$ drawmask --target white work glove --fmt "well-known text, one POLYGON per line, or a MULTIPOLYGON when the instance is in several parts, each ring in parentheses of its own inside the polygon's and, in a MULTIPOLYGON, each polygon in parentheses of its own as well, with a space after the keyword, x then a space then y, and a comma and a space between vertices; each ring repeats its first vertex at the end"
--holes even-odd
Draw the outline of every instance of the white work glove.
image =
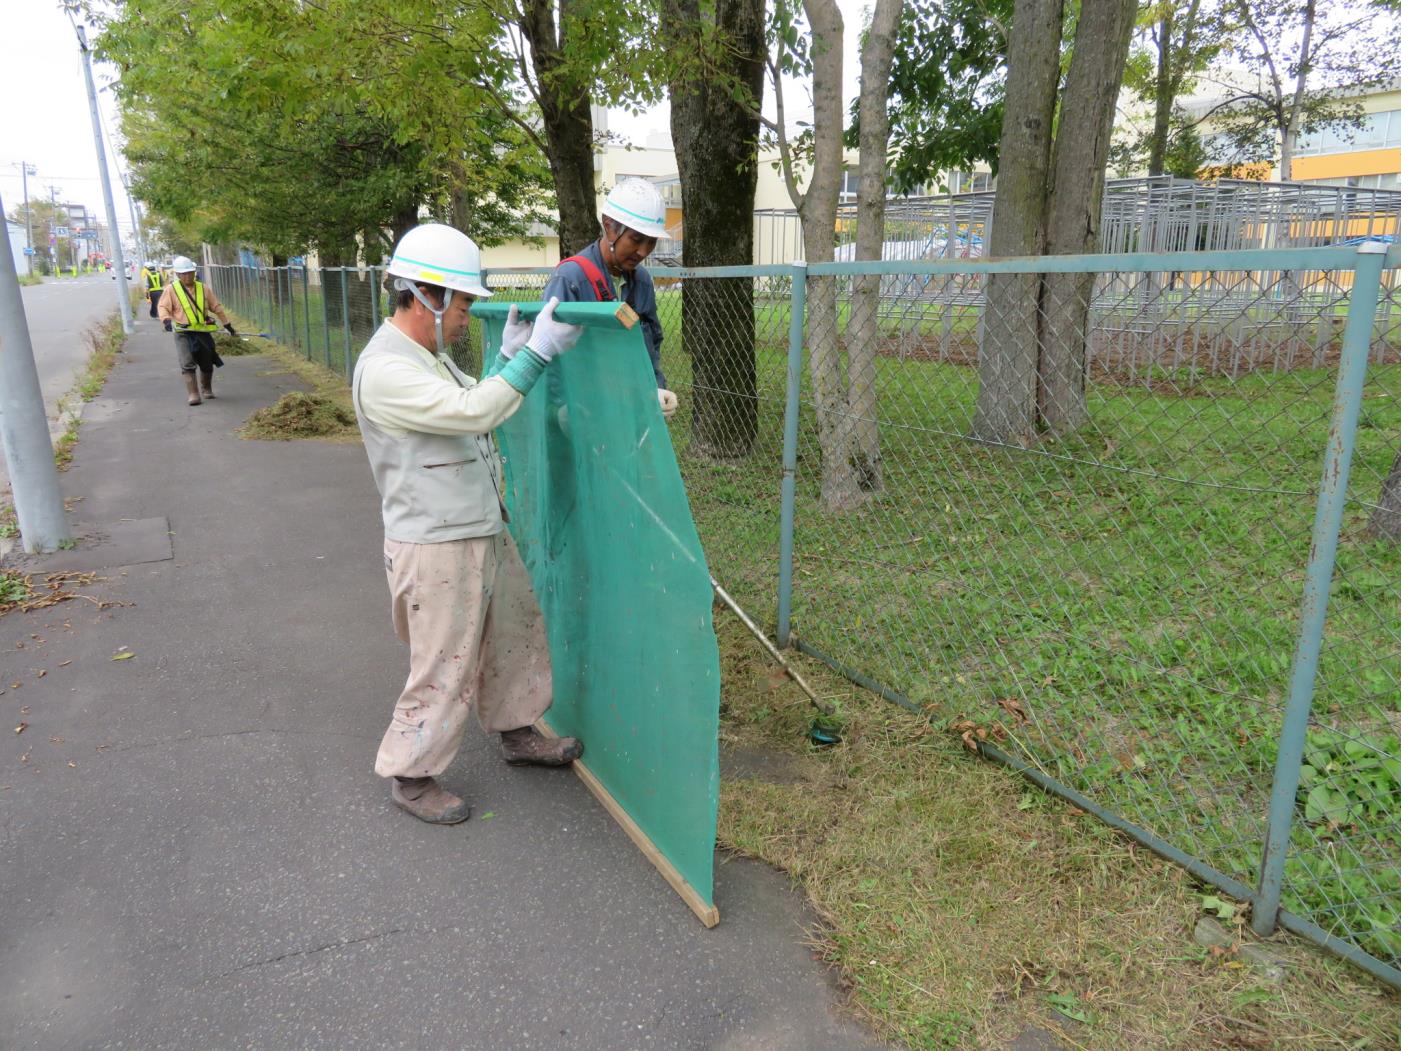
POLYGON ((508 361, 526 344, 530 337, 532 328, 531 324, 520 320, 518 306, 513 303, 510 308, 503 328, 501 345, 499 353, 501 360, 508 361))
POLYGON ((533 352, 547 363, 573 347, 581 336, 582 328, 557 321, 553 317, 554 310, 559 304, 559 297, 552 297, 536 317, 527 346, 533 352))
POLYGON ((658 388, 657 393, 660 407, 662 414, 666 420, 670 420, 676 412, 678 407, 678 399, 676 394, 669 390, 658 388))

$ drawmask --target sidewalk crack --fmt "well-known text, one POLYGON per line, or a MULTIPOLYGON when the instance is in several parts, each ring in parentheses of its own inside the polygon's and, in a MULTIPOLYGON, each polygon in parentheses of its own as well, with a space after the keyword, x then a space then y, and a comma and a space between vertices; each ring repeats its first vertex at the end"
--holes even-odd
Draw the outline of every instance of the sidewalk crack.
POLYGON ((208 984, 248 970, 259 968, 293 958, 312 956, 333 950, 366 943, 393 935, 410 932, 409 928, 394 928, 389 930, 378 932, 355 938, 345 939, 306 949, 291 951, 271 958, 242 965, 204 980, 201 984, 208 984))

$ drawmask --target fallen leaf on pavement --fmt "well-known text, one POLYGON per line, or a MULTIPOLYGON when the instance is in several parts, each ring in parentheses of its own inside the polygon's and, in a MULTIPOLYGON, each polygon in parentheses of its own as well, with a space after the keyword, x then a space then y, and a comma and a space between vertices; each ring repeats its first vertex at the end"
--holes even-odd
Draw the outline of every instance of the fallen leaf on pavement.
POLYGON ((111 659, 115 661, 120 660, 126 660, 134 657, 134 653, 130 652, 124 652, 113 655, 111 659))
POLYGON ((15 734, 19 734, 23 732, 30 725, 26 722, 21 722, 16 726, 14 730, 15 734))
POLYGON ((73 660, 69 659, 62 662, 57 666, 61 667, 65 667, 71 664, 73 660))
POLYGON ((44 678, 47 674, 47 670, 41 669, 37 674, 36 678, 44 678))

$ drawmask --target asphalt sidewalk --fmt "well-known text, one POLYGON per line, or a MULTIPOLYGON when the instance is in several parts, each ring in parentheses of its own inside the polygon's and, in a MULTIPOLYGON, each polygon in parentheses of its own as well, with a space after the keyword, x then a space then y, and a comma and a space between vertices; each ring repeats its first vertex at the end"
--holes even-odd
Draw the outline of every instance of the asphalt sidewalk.
POLYGON ((390 627, 376 493, 359 444, 247 442, 233 434, 251 411, 299 384, 265 358, 232 358, 215 376, 216 401, 187 408, 170 337, 143 316, 102 396, 88 405, 73 465, 61 482, 84 541, 41 565, 6 558, 35 572, 69 566, 98 569, 83 598, 0 620, 0 704, 8 747, 0 762, 0 1024, 5 1048, 830 1049, 881 1047, 834 1006, 841 997, 804 942, 810 918, 781 875, 746 861, 716 865, 720 927, 707 932, 570 772, 508 768, 476 726, 446 782, 474 801, 473 819, 452 829, 426 826, 393 808, 372 760, 407 664, 390 627))

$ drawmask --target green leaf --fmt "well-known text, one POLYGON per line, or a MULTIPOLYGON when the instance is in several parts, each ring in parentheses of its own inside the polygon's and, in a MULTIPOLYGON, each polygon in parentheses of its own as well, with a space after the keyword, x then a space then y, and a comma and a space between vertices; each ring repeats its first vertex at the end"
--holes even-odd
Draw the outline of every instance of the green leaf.
POLYGON ((1049 994, 1046 999, 1048 1003, 1054 1010, 1068 1018, 1086 1024, 1092 1024, 1093 1016, 1086 1006, 1081 1002, 1075 994, 1049 994))

